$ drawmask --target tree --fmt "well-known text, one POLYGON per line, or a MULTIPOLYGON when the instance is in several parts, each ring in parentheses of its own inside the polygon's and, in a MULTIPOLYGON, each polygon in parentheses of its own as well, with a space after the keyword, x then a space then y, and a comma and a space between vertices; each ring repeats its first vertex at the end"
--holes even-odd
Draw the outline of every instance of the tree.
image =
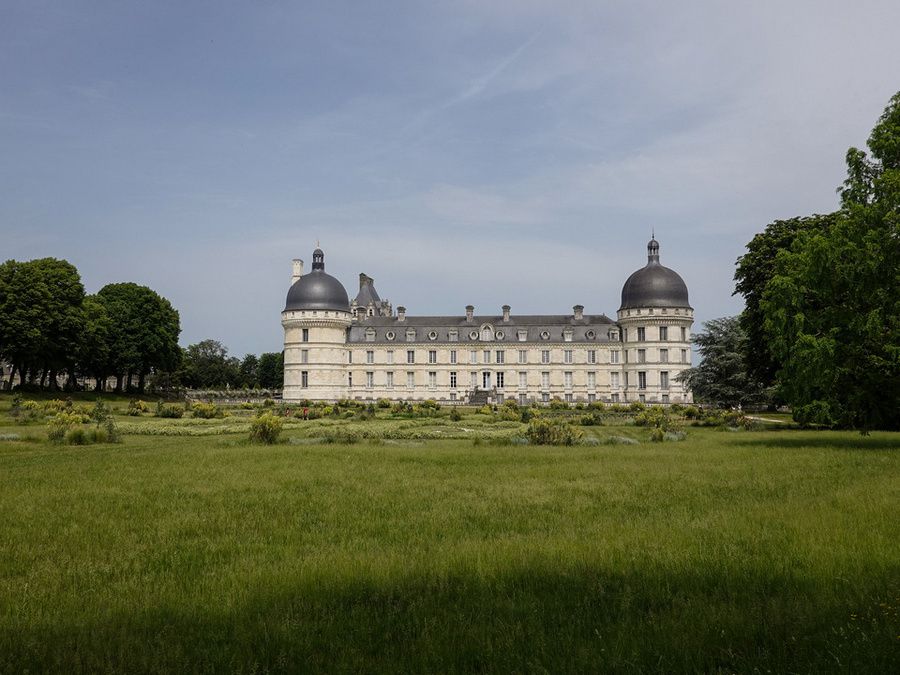
POLYGON ((847 154, 848 177, 840 190, 842 205, 831 227, 800 232, 790 248, 776 255, 773 275, 763 292, 760 307, 772 353, 780 364, 779 383, 799 419, 867 431, 874 428, 900 429, 900 92, 892 98, 867 142, 871 155, 852 147, 847 154))
POLYGON ((103 304, 112 321, 109 341, 112 371, 117 379, 116 390, 121 391, 125 382, 130 389, 133 375, 138 375, 138 391, 143 392, 147 375, 155 369, 172 371, 180 364, 181 351, 177 343, 180 332, 179 316, 167 299, 160 296, 150 288, 132 283, 118 283, 104 286, 97 295, 98 300, 103 304))
POLYGON ((240 362, 236 358, 228 356, 227 348, 218 341, 207 339, 187 347, 183 354, 183 368, 181 376, 181 380, 184 385, 197 389, 206 389, 216 387, 241 387, 240 362))
POLYGON ((0 355, 13 365, 8 386, 12 385, 14 374, 19 373, 20 383, 24 383, 26 370, 30 374, 29 381, 33 382, 40 373, 42 382, 48 375, 51 388, 56 388, 56 373, 62 369, 73 369, 76 353, 76 346, 83 327, 82 303, 84 298, 84 290, 77 269, 66 261, 53 258, 45 258, 22 262, 10 260, 0 266, 0 355))
POLYGON ((283 387, 283 353, 262 353, 259 359, 259 381, 261 386, 268 389, 279 389, 283 387))
POLYGON ((86 296, 82 308, 84 319, 83 324, 84 328, 77 345, 77 368, 82 372, 92 375, 95 380, 95 388, 98 392, 103 391, 105 381, 112 368, 112 359, 110 337, 113 329, 112 320, 108 313, 104 304, 95 296, 86 296))
POLYGON ((698 366, 682 371, 677 379, 686 383, 698 400, 722 407, 733 407, 762 404, 767 401, 769 393, 762 383, 750 374, 746 356, 746 343, 747 339, 738 317, 726 317, 704 322, 704 330, 694 336, 693 341, 698 347, 702 360, 698 366))
POLYGON ((258 374, 259 359, 253 354, 246 354, 244 358, 241 362, 239 370, 243 387, 250 388, 257 386, 259 381, 258 374))
POLYGON ((745 301, 745 309, 740 315, 741 328, 746 336, 744 356, 747 364, 748 373, 755 379, 770 387, 775 383, 777 372, 783 365, 772 351, 765 332, 763 311, 760 305, 766 289, 775 272, 776 258, 780 251, 789 251, 800 233, 828 230, 836 219, 836 214, 828 214, 774 221, 767 226, 764 232, 757 234, 747 245, 747 252, 738 259, 735 274, 735 294, 741 294, 745 301))

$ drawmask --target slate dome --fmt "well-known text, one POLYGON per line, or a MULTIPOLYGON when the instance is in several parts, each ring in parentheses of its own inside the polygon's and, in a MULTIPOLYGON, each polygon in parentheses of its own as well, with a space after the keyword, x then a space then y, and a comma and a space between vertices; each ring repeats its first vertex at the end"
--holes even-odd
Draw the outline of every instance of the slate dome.
POLYGON ((620 309, 659 307, 671 307, 690 308, 687 286, 678 273, 664 266, 659 263, 659 243, 653 238, 648 244, 648 262, 646 266, 634 272, 626 281, 622 289, 620 309))
POLYGON ((323 251, 317 248, 313 254, 312 272, 300 277, 289 289, 286 300, 285 311, 294 310, 328 310, 350 312, 349 299, 346 290, 339 280, 325 272, 323 251))

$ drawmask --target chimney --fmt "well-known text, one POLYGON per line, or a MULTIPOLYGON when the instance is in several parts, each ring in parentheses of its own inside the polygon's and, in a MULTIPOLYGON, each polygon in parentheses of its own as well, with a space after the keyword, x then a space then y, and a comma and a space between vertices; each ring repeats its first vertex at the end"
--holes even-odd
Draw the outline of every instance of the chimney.
POLYGON ((359 273, 359 289, 362 290, 365 285, 371 285, 375 280, 364 273, 359 273))
POLYGON ((401 322, 405 321, 406 317, 406 308, 402 306, 398 306, 397 309, 397 318, 399 322, 401 322))
POLYGON ((511 307, 508 305, 504 305, 502 306, 503 316, 503 322, 509 322, 510 318, 510 313, 511 307))
POLYGON ((574 315, 574 319, 578 321, 582 321, 584 317, 583 312, 584 307, 581 305, 576 305, 573 307, 574 315))
POLYGON ((292 273, 291 284, 293 285, 296 281, 300 279, 303 274, 303 269, 304 263, 302 259, 293 259, 292 264, 292 273))
POLYGON ((474 306, 472 305, 467 305, 466 308, 466 321, 470 323, 473 321, 474 311, 474 306))

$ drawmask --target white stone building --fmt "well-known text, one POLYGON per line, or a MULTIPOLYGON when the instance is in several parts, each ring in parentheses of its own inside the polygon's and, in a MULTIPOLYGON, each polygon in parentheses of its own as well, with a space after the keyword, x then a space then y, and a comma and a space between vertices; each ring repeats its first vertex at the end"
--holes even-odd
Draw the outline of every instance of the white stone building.
POLYGON ((684 369, 690 367, 692 314, 686 284, 676 272, 659 264, 659 243, 653 238, 648 245, 648 263, 625 280, 616 321, 604 315, 585 315, 582 305, 574 305, 572 315, 515 315, 507 304, 498 315, 478 315, 470 304, 461 316, 408 316, 403 306, 394 311, 389 301, 380 298, 370 277, 361 273, 359 293, 351 302, 342 283, 325 272, 323 250, 314 250, 312 272, 304 274, 302 260, 294 260, 293 276, 281 320, 285 331, 283 396, 286 401, 354 399, 426 400, 478 403, 512 398, 521 403, 548 402, 556 398, 570 402, 625 402, 670 403, 691 401, 691 396, 675 378, 684 369))

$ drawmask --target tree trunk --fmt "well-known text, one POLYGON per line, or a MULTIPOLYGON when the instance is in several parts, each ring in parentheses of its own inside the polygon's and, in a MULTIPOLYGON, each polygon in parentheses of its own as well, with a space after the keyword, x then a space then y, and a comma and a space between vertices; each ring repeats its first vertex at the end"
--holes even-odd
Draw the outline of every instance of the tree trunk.
POLYGON ((13 386, 13 382, 16 374, 19 368, 16 364, 11 364, 11 368, 8 381, 6 384, 6 390, 11 391, 13 386))
POLYGON ((48 387, 50 391, 58 391, 58 386, 57 377, 58 373, 55 369, 47 370, 48 378, 48 387))
POLYGON ((138 392, 143 395, 145 387, 146 372, 142 369, 139 374, 138 385, 138 392))
POLYGON ((115 393, 122 393, 123 376, 120 372, 115 375, 116 378, 115 393))

